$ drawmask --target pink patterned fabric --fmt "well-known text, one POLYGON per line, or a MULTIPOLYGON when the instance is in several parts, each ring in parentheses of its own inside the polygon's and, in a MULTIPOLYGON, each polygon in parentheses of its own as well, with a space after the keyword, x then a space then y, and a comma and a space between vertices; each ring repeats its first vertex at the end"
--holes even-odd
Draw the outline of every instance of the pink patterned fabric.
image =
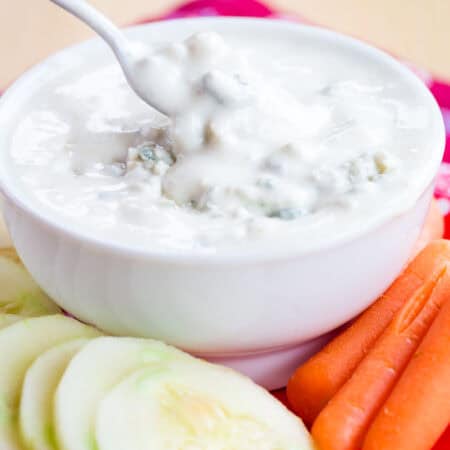
POLYGON ((264 17, 268 17, 273 15, 273 11, 262 3, 254 0, 235 1, 225 0, 217 0, 213 1, 209 0, 198 0, 185 4, 166 16, 166 18, 170 18, 194 16, 241 16, 264 17))

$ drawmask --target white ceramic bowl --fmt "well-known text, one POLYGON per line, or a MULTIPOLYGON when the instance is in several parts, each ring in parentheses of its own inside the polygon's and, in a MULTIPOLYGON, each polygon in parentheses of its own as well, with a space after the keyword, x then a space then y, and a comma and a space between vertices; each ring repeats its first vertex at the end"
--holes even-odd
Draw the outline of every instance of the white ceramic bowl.
POLYGON ((10 88, 0 101, 0 182, 5 198, 5 216, 12 239, 25 264, 40 285, 63 307, 74 315, 111 333, 154 337, 201 355, 230 364, 248 373, 270 388, 282 386, 295 365, 323 343, 321 336, 346 322, 365 308, 391 283, 405 263, 418 236, 432 197, 433 181, 444 149, 444 131, 439 111, 431 95, 418 79, 389 56, 362 43, 332 32, 285 22, 250 19, 191 19, 150 24, 128 30, 131 35, 147 40, 157 39, 162 35, 172 40, 197 30, 210 29, 229 31, 236 27, 253 27, 260 32, 285 33, 305 39, 318 39, 329 45, 343 46, 360 58, 367 58, 390 67, 421 95, 433 114, 432 126, 429 131, 433 150, 430 154, 433 164, 422 191, 401 214, 387 218, 376 226, 362 224, 358 233, 341 241, 305 253, 290 249, 272 254, 268 252, 177 256, 137 251, 118 244, 110 245, 66 228, 39 211, 20 191, 7 165, 10 134, 22 109, 41 86, 79 64, 95 60, 110 61, 111 57, 101 42, 94 40, 63 51, 29 71, 10 88))

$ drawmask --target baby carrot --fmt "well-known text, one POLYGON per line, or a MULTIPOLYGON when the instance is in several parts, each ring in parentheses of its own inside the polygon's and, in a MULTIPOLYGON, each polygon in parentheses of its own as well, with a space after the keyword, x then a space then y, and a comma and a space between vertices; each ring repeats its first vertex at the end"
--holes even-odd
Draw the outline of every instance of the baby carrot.
POLYGON ((444 219, 437 202, 435 199, 433 199, 426 219, 420 235, 415 245, 412 253, 412 257, 416 256, 422 249, 432 241, 438 239, 442 238, 444 233, 444 219))
POLYGON ((427 281, 406 303, 396 314, 391 322, 369 352, 357 367, 352 376, 329 402, 318 416, 312 428, 312 434, 321 450, 357 450, 361 448, 364 438, 371 423, 387 398, 396 382, 436 316, 440 308, 450 296, 450 266, 448 274, 445 266, 439 275, 427 281))
POLYGON ((414 356, 409 363, 394 389, 371 426, 364 442, 363 450, 429 450, 444 431, 450 421, 450 297, 445 303, 414 356))
POLYGON ((293 409, 304 421, 307 425, 311 425, 314 420, 330 399, 349 378, 354 370, 392 319, 394 315, 402 306, 425 282, 441 273, 443 267, 450 263, 450 242, 445 240, 438 240, 431 243, 417 255, 405 270, 379 299, 356 319, 353 324, 349 327, 303 365, 298 368, 288 383, 287 392, 288 399, 293 409))

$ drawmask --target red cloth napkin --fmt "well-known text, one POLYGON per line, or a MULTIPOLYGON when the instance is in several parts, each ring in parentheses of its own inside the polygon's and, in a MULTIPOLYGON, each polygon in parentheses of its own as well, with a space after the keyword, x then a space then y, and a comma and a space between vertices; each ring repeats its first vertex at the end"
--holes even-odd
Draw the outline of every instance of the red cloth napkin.
MULTIPOLYGON (((181 6, 168 14, 157 19, 149 18, 140 21, 143 23, 155 20, 172 19, 184 17, 207 16, 239 16, 273 18, 282 18, 302 22, 306 22, 304 18, 289 16, 278 12, 255 0, 195 0, 181 6)), ((423 80, 430 89, 440 106, 443 115, 447 133, 447 143, 442 165, 438 177, 435 194, 438 199, 446 221, 446 229, 445 236, 450 239, 450 123, 450 85, 435 80, 426 72, 414 70, 423 80)), ((432 450, 450 450, 450 426, 436 444, 432 450)), ((288 405, 284 390, 272 393, 278 398, 288 405)))

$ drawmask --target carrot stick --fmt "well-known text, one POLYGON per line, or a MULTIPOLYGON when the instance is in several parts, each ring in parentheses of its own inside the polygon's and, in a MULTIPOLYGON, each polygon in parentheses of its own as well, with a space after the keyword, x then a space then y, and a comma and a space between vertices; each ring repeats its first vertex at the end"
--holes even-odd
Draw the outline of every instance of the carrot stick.
POLYGON ((450 297, 444 305, 398 382, 393 391, 371 426, 364 442, 363 450, 429 450, 444 431, 450 421, 450 297))
POLYGON ((312 427, 312 434, 321 450, 356 450, 361 448, 365 436, 373 420, 392 390, 396 382, 438 313, 440 308, 450 296, 450 264, 447 272, 446 266, 441 273, 427 281, 406 303, 396 314, 391 322, 369 352, 357 367, 352 376, 322 410, 312 427))
POLYGON ((379 299, 355 320, 351 326, 333 340, 323 349, 304 364, 298 368, 288 383, 287 392, 288 399, 294 411, 310 426, 319 413, 329 400, 350 377, 354 370, 392 319, 394 315, 411 296, 429 279, 435 277, 450 260, 450 241, 439 240, 431 243, 417 256, 379 299))
POLYGON ((414 247, 411 258, 415 256, 432 241, 438 239, 442 238, 444 234, 444 219, 442 214, 439 208, 437 201, 433 199, 426 219, 420 235, 414 247))

